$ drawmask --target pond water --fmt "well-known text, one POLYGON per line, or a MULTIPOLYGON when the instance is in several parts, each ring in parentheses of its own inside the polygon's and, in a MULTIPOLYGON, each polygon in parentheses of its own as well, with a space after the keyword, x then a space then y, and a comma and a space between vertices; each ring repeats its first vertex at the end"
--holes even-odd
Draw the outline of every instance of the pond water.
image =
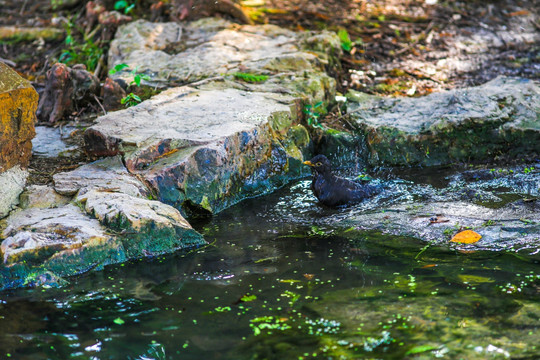
POLYGON ((309 189, 309 181, 301 180, 268 196, 246 201, 196 225, 210 243, 205 247, 171 255, 108 267, 104 270, 76 278, 63 288, 17 290, 0 293, 0 358, 29 359, 332 359, 480 359, 493 358, 540 359, 540 256, 508 252, 461 252, 448 246, 428 246, 421 240, 339 227, 340 216, 351 209, 326 209, 318 206, 309 189))

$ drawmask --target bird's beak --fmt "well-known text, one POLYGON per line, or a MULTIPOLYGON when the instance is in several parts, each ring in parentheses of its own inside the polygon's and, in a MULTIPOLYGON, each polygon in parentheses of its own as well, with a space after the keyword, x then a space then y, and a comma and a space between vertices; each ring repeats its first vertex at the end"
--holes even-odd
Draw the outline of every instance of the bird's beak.
POLYGON ((313 167, 311 166, 315 166, 309 161, 304 161, 303 164, 313 167))

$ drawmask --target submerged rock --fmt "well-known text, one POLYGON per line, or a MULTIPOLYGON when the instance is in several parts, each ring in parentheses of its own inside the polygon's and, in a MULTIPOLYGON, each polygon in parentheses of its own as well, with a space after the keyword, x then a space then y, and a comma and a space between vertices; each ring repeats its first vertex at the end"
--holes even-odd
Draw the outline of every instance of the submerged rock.
POLYGON ((462 162, 524 159, 532 159, 540 154, 540 85, 532 80, 516 78, 499 77, 481 86, 435 93, 419 98, 384 98, 353 92, 349 94, 350 102, 348 110, 357 126, 359 135, 364 137, 369 153, 368 161, 374 165, 419 165, 428 166, 462 162))

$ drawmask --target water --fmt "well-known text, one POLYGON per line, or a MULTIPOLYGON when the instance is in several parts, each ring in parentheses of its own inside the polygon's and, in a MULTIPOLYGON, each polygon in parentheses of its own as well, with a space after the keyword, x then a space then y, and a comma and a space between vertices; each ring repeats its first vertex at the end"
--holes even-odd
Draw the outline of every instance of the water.
POLYGON ((309 191, 307 181, 301 181, 269 196, 246 201, 196 226, 211 244, 196 250, 114 266, 72 280, 69 286, 59 289, 27 289, 0 293, 0 358, 29 359, 332 359, 433 359, 540 358, 540 257, 506 252, 460 252, 445 246, 428 246, 420 240, 339 227, 340 216, 351 209, 330 210, 318 206, 309 191))

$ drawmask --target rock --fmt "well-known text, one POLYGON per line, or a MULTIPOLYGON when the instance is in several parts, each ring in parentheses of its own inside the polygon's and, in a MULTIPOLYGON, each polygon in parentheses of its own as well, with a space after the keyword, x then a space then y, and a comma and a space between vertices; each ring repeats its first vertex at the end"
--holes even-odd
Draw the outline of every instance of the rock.
POLYGON ((81 189, 96 189, 113 192, 118 192, 137 197, 145 197, 150 194, 142 182, 127 171, 122 162, 121 158, 117 156, 96 161, 92 163, 84 165, 72 171, 66 172, 58 173, 53 176, 55 190, 60 194, 69 196, 73 196, 81 189))
POLYGON ((128 170, 145 179, 160 200, 187 212, 193 207, 211 212, 217 212, 244 198, 262 194, 284 184, 291 178, 297 177, 305 170, 301 163, 304 151, 310 142, 306 128, 298 124, 298 108, 294 106, 294 98, 284 95, 241 91, 233 89, 199 90, 189 87, 182 87, 168 90, 137 106, 101 117, 85 132, 85 146, 88 153, 95 155, 107 155, 122 154, 128 170))
POLYGON ((61 63, 56 63, 47 72, 47 80, 44 92, 41 96, 38 105, 37 116, 41 121, 53 123, 63 118, 65 114, 70 114, 76 106, 83 106, 89 102, 94 101, 100 90, 100 84, 98 79, 91 73, 87 71, 84 65, 76 65, 71 68, 61 63))
POLYGON ((76 129, 75 127, 65 126, 61 128, 57 127, 36 126, 36 135, 32 140, 32 155, 49 158, 55 158, 72 154, 77 151, 77 146, 70 146, 64 141, 69 138, 69 134, 76 129))
POLYGON ((103 106, 106 111, 114 111, 124 107, 121 102, 124 97, 126 96, 126 92, 119 83, 115 81, 108 77, 102 87, 103 99, 103 106))
MULTIPOLYGON (((214 77, 221 77, 225 74, 233 74, 238 72, 269 75, 269 80, 261 84, 256 91, 273 91, 277 89, 303 96, 309 95, 300 90, 311 89, 311 92, 319 89, 331 96, 335 91, 335 81, 324 72, 324 66, 338 63, 337 58, 341 51, 340 42, 335 34, 326 31, 316 35, 308 32, 300 34, 271 25, 253 26, 234 26, 227 21, 209 18, 185 24, 171 23, 153 23, 141 20, 135 21, 120 27, 111 45, 108 63, 111 68, 118 64, 125 63, 129 65, 129 69, 134 69, 149 76, 148 84, 171 87, 171 84, 183 84, 214 77), (270 89, 266 89, 268 83, 273 84, 270 89)), ((127 69, 113 75, 114 79, 120 77, 128 83, 132 80, 132 73, 127 69)), ((246 84, 241 81, 238 86, 242 87, 246 84)), ((324 100, 324 96, 314 101, 324 100)))
POLYGON ((359 136, 364 137, 369 153, 368 161, 374 165, 420 165, 424 166, 448 164, 457 162, 488 161, 511 159, 531 159, 540 154, 540 85, 532 80, 503 77, 499 77, 481 86, 435 93, 419 98, 384 98, 353 92, 349 96, 350 101, 348 109, 352 119, 357 125, 359 136))
POLYGON ((12 209, 19 203, 19 196, 24 189, 28 175, 28 171, 23 169, 19 166, 15 166, 1 173, 0 174, 0 218, 7 216, 12 209))
POLYGON ((91 190, 77 196, 77 200, 88 213, 96 217, 102 224, 119 232, 123 240, 127 255, 131 258, 160 254, 166 252, 170 252, 176 249, 201 245, 205 243, 201 235, 197 233, 175 208, 157 201, 139 198, 125 194, 91 190))
POLYGON ((24 187, 27 175, 25 168, 27 167, 31 156, 32 140, 35 134, 34 124, 38 95, 29 82, 21 77, 5 64, 0 62, 0 182, 0 218, 4 217, 14 204, 18 203, 18 196, 24 187))
POLYGON ((7 226, 2 235, 5 239, 1 245, 4 264, 9 265, 17 263, 27 265, 27 274, 39 269, 50 271, 61 277, 81 273, 95 267, 101 267, 106 264, 126 260, 122 244, 107 234, 98 221, 87 217, 79 208, 73 205, 67 205, 59 208, 47 209, 33 208, 20 211, 10 216, 6 221, 7 226))
POLYGON ((427 202, 417 201, 413 204, 402 204, 385 207, 374 213, 355 214, 339 224, 345 228, 352 226, 360 230, 377 230, 389 234, 404 236, 411 236, 434 244, 455 245, 462 250, 511 250, 515 251, 538 247, 540 243, 540 214, 537 209, 524 206, 517 206, 509 205, 499 209, 493 209, 467 202, 427 202), (460 227, 471 228, 483 237, 477 242, 472 244, 454 244, 449 242, 452 236, 458 232, 460 227), (448 222, 432 223, 429 219, 437 217, 444 218, 448 222))
POLYGON ((64 196, 57 193, 52 187, 44 185, 32 185, 27 187, 24 192, 20 196, 20 207, 24 209, 29 208, 51 208, 63 206, 67 204, 71 201, 71 197, 64 196))

